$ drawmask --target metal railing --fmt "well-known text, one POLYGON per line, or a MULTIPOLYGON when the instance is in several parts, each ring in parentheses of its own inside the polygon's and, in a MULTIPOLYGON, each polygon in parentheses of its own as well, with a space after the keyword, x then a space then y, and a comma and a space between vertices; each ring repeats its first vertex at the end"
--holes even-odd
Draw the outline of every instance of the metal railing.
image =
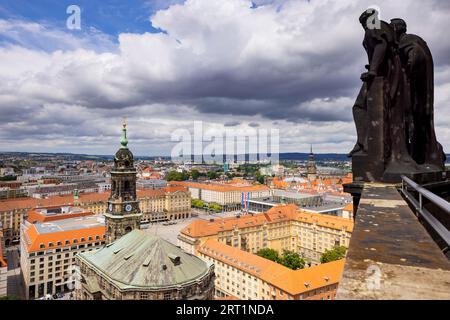
POLYGON ((401 176, 402 180, 402 184, 401 191, 410 203, 415 207, 417 216, 424 219, 429 225, 442 239, 450 247, 450 231, 424 207, 424 198, 428 200, 432 203, 440 208, 450 216, 450 203, 444 199, 440 197, 428 190, 424 188, 409 178, 405 176, 401 176), (412 189, 418 194, 418 200, 408 191, 408 187, 412 189))

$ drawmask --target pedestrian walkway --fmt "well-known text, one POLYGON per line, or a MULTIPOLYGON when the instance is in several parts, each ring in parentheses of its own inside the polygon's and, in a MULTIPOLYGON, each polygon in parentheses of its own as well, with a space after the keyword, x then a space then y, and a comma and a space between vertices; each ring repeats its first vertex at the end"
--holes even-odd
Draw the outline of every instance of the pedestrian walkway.
POLYGON ((20 259, 17 248, 16 250, 9 250, 7 253, 8 270, 7 274, 8 278, 7 287, 7 296, 18 296, 25 300, 25 294, 21 271, 19 264, 20 259))

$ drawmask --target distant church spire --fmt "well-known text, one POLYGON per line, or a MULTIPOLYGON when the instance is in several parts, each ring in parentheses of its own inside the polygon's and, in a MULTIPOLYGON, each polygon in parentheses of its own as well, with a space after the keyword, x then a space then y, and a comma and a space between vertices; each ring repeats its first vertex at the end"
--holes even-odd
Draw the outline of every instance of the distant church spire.
POLYGON ((314 180, 316 179, 317 171, 316 165, 313 152, 312 145, 311 143, 310 148, 310 153, 308 157, 307 166, 307 176, 310 181, 314 180))
POLYGON ((122 134, 120 140, 121 146, 122 144, 121 148, 127 148, 128 141, 126 131, 126 116, 124 112, 123 117, 123 123, 122 134))

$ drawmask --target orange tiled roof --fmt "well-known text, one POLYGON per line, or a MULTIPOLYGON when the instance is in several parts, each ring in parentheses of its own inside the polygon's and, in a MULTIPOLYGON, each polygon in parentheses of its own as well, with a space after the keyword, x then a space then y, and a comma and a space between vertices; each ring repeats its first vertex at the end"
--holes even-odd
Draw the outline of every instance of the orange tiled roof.
MULTIPOLYGON (((57 206, 66 205, 74 205, 74 199, 72 195, 65 195, 61 196, 53 196, 46 199, 30 198, 31 197, 15 199, 0 200, 0 211, 8 211, 28 209, 39 207, 57 206)), ((110 192, 104 192, 100 193, 83 193, 79 194, 78 202, 84 204, 89 204, 99 202, 106 202, 110 196, 110 192)), ((183 187, 170 186, 162 189, 150 190, 137 190, 137 194, 138 198, 154 192, 162 192, 160 190, 164 190, 167 192, 173 192, 185 189, 183 187)))
POLYGON ((94 226, 71 230, 46 233, 39 233, 35 225, 30 223, 29 226, 25 228, 26 239, 25 240, 27 252, 31 252, 49 249, 49 242, 53 243, 53 248, 57 248, 67 246, 64 241, 69 240, 69 245, 73 245, 76 238, 77 242, 77 245, 103 241, 105 232, 105 226, 94 226), (96 236, 100 236, 100 240, 96 240, 96 236), (57 241, 61 241, 61 245, 57 245, 57 241), (90 236, 93 237, 91 241, 88 240, 90 236), (44 248, 39 247, 44 243, 44 248), (85 241, 81 241, 81 237, 85 239, 85 241))
POLYGON ((170 186, 159 189, 149 189, 137 190, 137 196, 138 198, 147 197, 162 196, 167 193, 173 193, 181 191, 183 192, 188 191, 186 187, 180 186, 170 186))
MULTIPOLYGON (((74 199, 72 195, 65 195, 63 196, 55 196, 44 199, 30 198, 12 199, 4 200, 0 201, 0 211, 8 211, 24 209, 29 209, 37 207, 59 206, 62 205, 73 205, 74 199)), ((78 202, 86 204, 89 203, 101 202, 107 201, 110 194, 109 192, 104 192, 102 193, 80 193, 78 202)))
MULTIPOLYGON (((28 215, 27 220, 32 223, 37 222, 47 222, 66 219, 71 218, 81 217, 90 215, 94 215, 94 213, 89 211, 75 212, 63 213, 52 215, 46 215, 36 210, 38 208, 34 208, 28 212, 28 215)), ((56 208, 60 206, 55 206, 56 208)), ((52 208, 50 207, 45 207, 48 208, 52 208)))
POLYGON ((199 249, 199 252, 212 257, 215 259, 251 274, 272 285, 292 295, 296 295, 330 285, 338 283, 343 271, 345 259, 323 264, 308 268, 297 270, 292 270, 279 264, 251 253, 229 246, 212 239, 208 239, 199 249))
POLYGON ((353 205, 354 204, 350 203, 346 205, 343 210, 348 211, 354 212, 353 211, 353 205))
POLYGON ((322 214, 307 212, 299 209, 293 204, 279 206, 273 207, 265 213, 250 215, 244 215, 239 218, 234 217, 220 218, 210 221, 201 219, 195 220, 179 232, 191 237, 199 238, 218 234, 220 232, 233 230, 236 225, 239 228, 244 228, 262 225, 266 222, 269 223, 293 220, 310 224, 315 223, 319 226, 340 230, 344 228, 350 233, 353 229, 353 221, 345 218, 322 214))
POLYGON ((172 185, 176 185, 207 190, 222 192, 228 192, 233 191, 244 192, 261 191, 265 191, 270 189, 267 186, 263 185, 246 185, 242 186, 222 184, 214 184, 200 183, 188 181, 170 181, 169 184, 172 185))

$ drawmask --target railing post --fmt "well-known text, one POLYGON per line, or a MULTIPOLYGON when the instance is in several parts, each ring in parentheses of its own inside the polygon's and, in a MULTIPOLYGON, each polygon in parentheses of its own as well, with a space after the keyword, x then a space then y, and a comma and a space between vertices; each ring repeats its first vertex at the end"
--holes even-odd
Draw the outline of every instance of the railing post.
POLYGON ((423 206, 422 193, 419 192, 419 208, 420 212, 422 212, 423 206))

